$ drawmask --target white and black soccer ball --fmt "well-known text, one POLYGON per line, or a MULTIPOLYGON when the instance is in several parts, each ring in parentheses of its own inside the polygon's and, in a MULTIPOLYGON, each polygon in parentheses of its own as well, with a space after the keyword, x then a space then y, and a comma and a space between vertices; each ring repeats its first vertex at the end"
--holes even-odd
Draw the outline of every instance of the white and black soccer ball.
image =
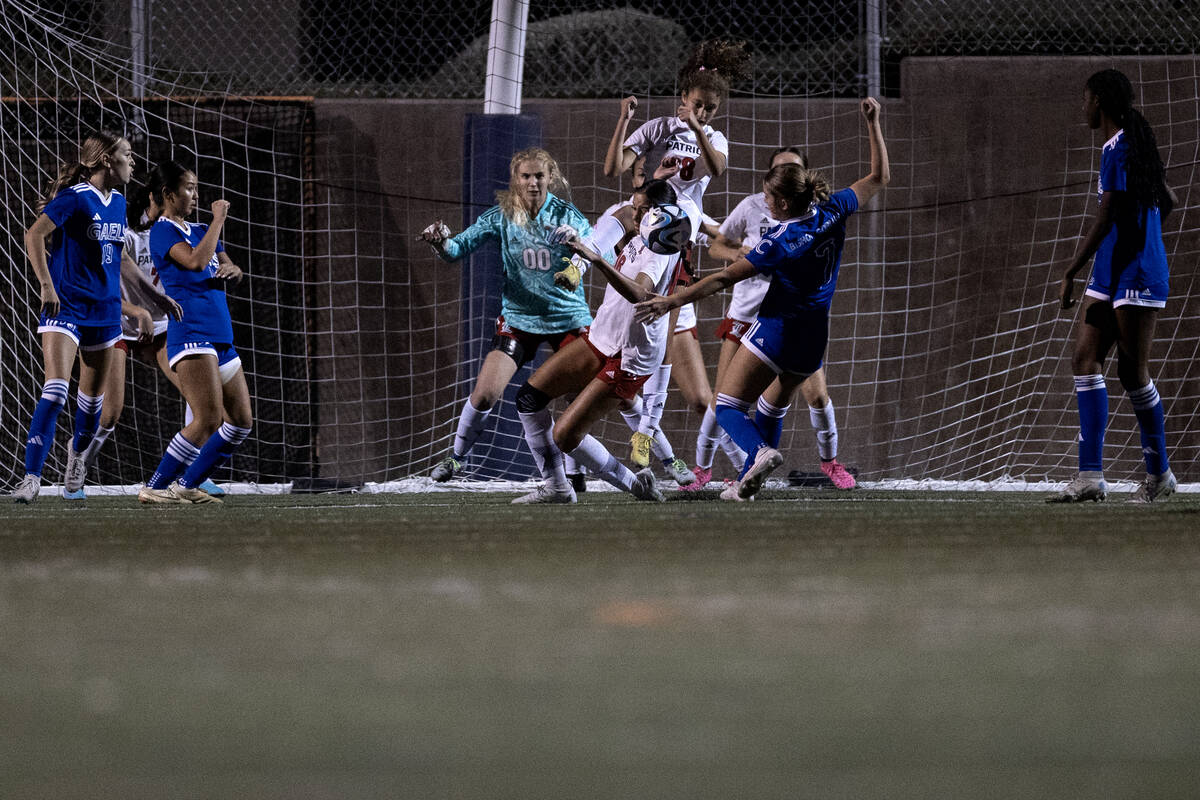
POLYGON ((664 204, 651 207, 642 218, 639 231, 651 252, 664 255, 672 255, 681 251, 690 239, 691 223, 687 215, 677 204, 664 204))

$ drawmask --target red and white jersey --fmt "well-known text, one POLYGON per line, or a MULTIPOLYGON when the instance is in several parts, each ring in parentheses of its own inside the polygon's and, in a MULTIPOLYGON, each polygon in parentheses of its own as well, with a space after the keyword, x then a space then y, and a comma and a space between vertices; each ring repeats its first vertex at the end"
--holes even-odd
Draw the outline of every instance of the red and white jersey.
MULTIPOLYGON (((152 261, 149 244, 149 229, 139 231, 126 225, 124 239, 124 252, 132 259, 149 283, 161 288, 161 282, 152 261)), ((153 303, 134 285, 123 279, 120 283, 122 299, 149 311, 154 323, 153 331, 155 336, 166 332, 168 325, 168 316, 160 311, 157 304, 153 303)), ((122 315, 122 338, 128 340, 137 340, 138 328, 136 321, 129 317, 122 315)), ((143 224, 149 221, 143 216, 143 224)))
MULTIPOLYGON (((753 249, 768 232, 779 225, 779 221, 772 218, 766 206, 764 194, 758 193, 745 198, 739 203, 720 227, 721 234, 728 238, 741 241, 743 245, 753 249)), ((751 277, 734 284, 731 298, 725 316, 749 323, 755 319, 771 281, 770 277, 755 272, 751 277)))
MULTIPOLYGON (((662 363, 667 343, 669 316, 665 315, 649 323, 634 321, 634 306, 610 285, 606 288, 603 301, 595 315, 587 337, 597 350, 610 357, 620 352, 623 370, 635 375, 648 375, 662 363)), ((622 274, 634 282, 642 274, 648 275, 652 283, 651 291, 664 296, 669 293, 677 276, 678 254, 669 256, 652 253, 641 236, 635 236, 625 247, 613 266, 622 274)))
MULTIPOLYGON (((668 179, 677 192, 677 203, 688 215, 692 223, 691 241, 695 241, 701 220, 703 195, 712 177, 705 162, 695 133, 677 116, 666 116, 653 119, 645 123, 626 139, 623 146, 633 150, 637 156, 646 155, 645 171, 648 177, 665 158, 675 158, 680 166, 679 172, 668 179)), ((728 142, 724 135, 706 124, 702 130, 714 149, 728 159, 728 142)))

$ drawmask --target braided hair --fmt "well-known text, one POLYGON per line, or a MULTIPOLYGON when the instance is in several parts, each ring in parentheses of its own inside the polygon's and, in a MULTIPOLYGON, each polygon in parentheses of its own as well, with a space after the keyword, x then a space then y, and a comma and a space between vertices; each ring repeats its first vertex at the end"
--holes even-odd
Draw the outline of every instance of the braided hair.
POLYGON ((1127 162, 1127 182, 1129 194, 1140 208, 1159 208, 1164 218, 1173 208, 1173 201, 1166 185, 1165 168, 1159 153, 1155 135, 1147 120, 1133 105, 1134 92, 1129 79, 1117 69, 1107 69, 1095 73, 1087 80, 1086 87, 1097 99, 1102 113, 1124 130, 1128 149, 1127 162))
POLYGON ((679 72, 678 81, 681 95, 696 89, 711 91, 723 100, 727 95, 732 84, 750 77, 749 57, 745 50, 745 42, 725 39, 703 41, 694 47, 679 72))

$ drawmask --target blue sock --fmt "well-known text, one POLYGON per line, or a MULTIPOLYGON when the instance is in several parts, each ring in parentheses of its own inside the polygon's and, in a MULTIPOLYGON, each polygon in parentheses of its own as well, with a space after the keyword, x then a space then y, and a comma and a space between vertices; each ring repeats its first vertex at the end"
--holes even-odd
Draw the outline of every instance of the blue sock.
POLYGON ((768 403, 764 398, 760 397, 757 402, 755 418, 755 423, 762 433, 767 444, 777 450, 781 442, 783 427, 783 419, 791 405, 780 408, 768 403))
POLYGON ((163 489, 168 487, 190 464, 194 462, 201 451, 188 441, 181 432, 175 435, 169 444, 158 467, 146 485, 152 489, 163 489))
POLYGON ((743 450, 752 458, 759 449, 768 444, 763 433, 749 415, 750 403, 724 394, 718 394, 715 411, 718 423, 743 450))
POLYGON ((66 379, 49 379, 44 382, 43 392, 34 410, 26 443, 25 458, 25 474, 41 476, 47 455, 54 440, 57 418, 66 403, 68 382, 66 379))
POLYGON ((239 445, 246 439, 250 432, 250 428, 240 428, 224 422, 219 429, 208 440, 200 450, 198 455, 188 467, 179 481, 180 485, 186 488, 194 488, 202 483, 218 468, 229 460, 239 445))
POLYGON ((1074 377, 1080 422, 1079 445, 1079 471, 1103 471, 1103 445, 1108 415, 1108 400, 1105 381, 1102 374, 1074 377))
POLYGON ((75 416, 75 428, 72 446, 76 453, 82 453, 90 444, 98 428, 103 404, 104 394, 95 397, 84 395, 81 391, 77 396, 77 410, 75 416))
POLYGON ((1162 401, 1152 381, 1145 386, 1129 393, 1139 425, 1142 449, 1148 475, 1160 475, 1169 469, 1166 452, 1165 431, 1165 419, 1162 401))

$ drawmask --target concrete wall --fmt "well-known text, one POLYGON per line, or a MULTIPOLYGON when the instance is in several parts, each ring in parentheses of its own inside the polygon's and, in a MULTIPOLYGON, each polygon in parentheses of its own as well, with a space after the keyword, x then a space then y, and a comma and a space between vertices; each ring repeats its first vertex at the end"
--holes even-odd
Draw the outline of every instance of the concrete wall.
MULTIPOLYGON (((1083 82, 1093 70, 1116 64, 1143 89, 1138 102, 1154 126, 1182 206, 1168 221, 1167 244, 1176 278, 1154 352, 1156 380, 1167 403, 1169 442, 1181 477, 1200 480, 1193 465, 1200 446, 1200 425, 1192 410, 1200 393, 1193 357, 1200 339, 1200 309, 1191 278, 1200 243, 1196 177, 1199 64, 1195 58, 1121 59, 916 59, 903 64, 902 97, 884 102, 884 125, 892 160, 893 185, 851 223, 831 330, 827 375, 840 426, 842 460, 870 478, 1065 478, 1074 468, 1074 408, 1069 363, 1072 316, 1057 309, 1057 278, 1083 230, 1101 143, 1082 123, 1079 111, 1083 82)), ((318 313, 323 353, 316 366, 321 394, 320 456, 324 474, 372 480, 424 473, 449 445, 460 404, 472 382, 476 365, 460 363, 461 270, 436 261, 415 235, 431 220, 442 217, 457 231, 483 209, 463 211, 460 200, 463 119, 478 103, 322 100, 317 102, 318 203, 321 221, 333 231, 315 258, 324 306, 318 313)), ((720 218, 757 185, 771 151, 780 143, 800 143, 840 188, 866 173, 868 153, 855 100, 731 99, 717 124, 731 139, 730 170, 708 188, 706 211, 720 218)), ((542 114, 546 144, 574 184, 576 206, 592 217, 628 192, 628 183, 603 178, 599 162, 612 130, 618 100, 526 102, 526 110, 542 114)), ((1108 452, 1116 479, 1136 476, 1141 462, 1134 421, 1110 368, 1113 409, 1108 452)), ((816 452, 803 407, 790 415, 784 439, 789 469, 816 470, 816 452)), ((663 424, 680 454, 691 462, 697 418, 673 395, 663 424)), ((716 296, 702 304, 700 329, 706 361, 715 366, 718 346, 711 335, 724 303, 716 296)), ((599 430, 618 455, 626 455, 628 430, 616 419, 599 430)), ((672 113, 673 99, 651 100, 649 115, 672 113)), ((603 287, 592 285, 589 296, 596 308, 603 287)))

